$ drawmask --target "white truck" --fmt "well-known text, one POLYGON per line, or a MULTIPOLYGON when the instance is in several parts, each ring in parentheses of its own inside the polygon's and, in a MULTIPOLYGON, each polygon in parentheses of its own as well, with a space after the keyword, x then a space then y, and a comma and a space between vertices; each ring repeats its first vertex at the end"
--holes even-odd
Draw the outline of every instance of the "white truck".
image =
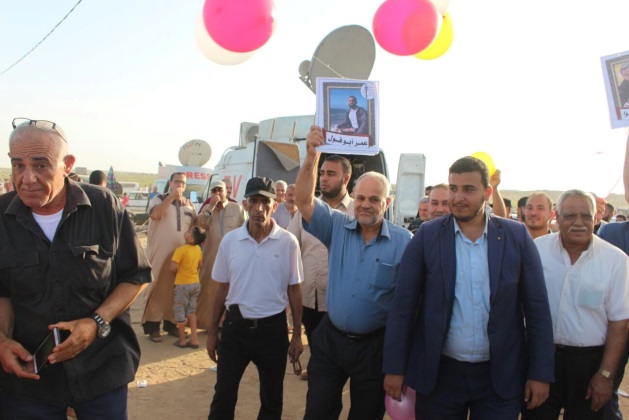
MULTIPOLYGON (((210 182, 214 180, 230 179, 233 187, 232 196, 238 203, 242 201, 247 180, 255 176, 265 176, 274 180, 284 180, 289 184, 294 183, 298 172, 306 154, 306 136, 314 120, 314 115, 286 116, 264 120, 258 123, 241 122, 240 143, 224 151, 201 195, 201 202, 208 198, 210 182)), ((425 174, 425 156, 421 154, 403 154, 400 158, 396 191, 393 210, 389 209, 387 218, 400 225, 406 225, 417 213, 418 203, 424 192, 425 174)), ((365 172, 374 171, 381 173, 389 178, 388 168, 384 151, 380 150, 378 154, 373 156, 355 155, 343 155, 350 160, 353 170, 352 177, 348 187, 351 192, 357 178, 365 172)), ((323 154, 320 165, 326 155, 323 154)))

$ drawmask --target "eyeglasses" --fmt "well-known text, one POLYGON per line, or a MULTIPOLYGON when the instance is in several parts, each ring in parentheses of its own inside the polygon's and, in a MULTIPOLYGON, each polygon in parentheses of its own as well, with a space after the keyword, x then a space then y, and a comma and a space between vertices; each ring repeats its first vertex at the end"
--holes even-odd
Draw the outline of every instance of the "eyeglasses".
POLYGON ((65 134, 61 128, 56 126, 58 125, 53 122, 45 120, 33 120, 26 118, 13 118, 12 125, 13 129, 15 129, 20 125, 26 124, 28 125, 32 125, 38 128, 49 130, 53 130, 67 143, 65 136, 65 134))

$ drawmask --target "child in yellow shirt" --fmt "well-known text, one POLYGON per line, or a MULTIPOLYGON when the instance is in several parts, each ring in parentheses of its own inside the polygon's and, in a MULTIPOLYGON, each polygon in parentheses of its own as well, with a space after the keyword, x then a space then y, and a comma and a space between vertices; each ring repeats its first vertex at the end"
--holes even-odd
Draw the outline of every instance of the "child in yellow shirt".
POLYGON ((199 349, 199 342, 197 331, 196 306, 200 290, 199 270, 202 263, 202 252, 199 245, 205 240, 206 235, 203 229, 197 226, 193 226, 184 233, 185 244, 176 249, 171 260, 170 271, 175 273, 174 308, 174 314, 179 334, 179 340, 175 342, 176 347, 199 349), (186 341, 185 329, 188 320, 191 330, 190 341, 186 341))

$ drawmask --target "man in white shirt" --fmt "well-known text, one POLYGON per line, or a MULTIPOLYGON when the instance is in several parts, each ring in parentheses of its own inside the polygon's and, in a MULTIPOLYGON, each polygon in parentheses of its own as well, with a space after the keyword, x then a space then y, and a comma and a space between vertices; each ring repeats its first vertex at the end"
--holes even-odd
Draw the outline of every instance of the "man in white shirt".
POLYGON ((257 418, 281 420, 287 350, 291 362, 297 361, 303 349, 301 342, 301 328, 295 328, 289 345, 285 309, 290 304, 294 325, 301 325, 302 308, 300 283, 303 277, 303 270, 297 241, 293 235, 278 226, 271 216, 277 206, 272 180, 265 178, 253 178, 248 181, 245 192, 246 204, 249 219, 243 226, 226 234, 220 244, 212 272, 212 281, 218 282, 215 302, 207 340, 207 350, 211 359, 217 362, 217 379, 208 419, 233 419, 237 400, 239 383, 246 368, 251 361, 255 364, 259 371, 261 407, 257 418), (218 341, 218 328, 220 320, 227 306, 220 345, 218 341))
POLYGON ((603 407, 611 397, 614 377, 627 339, 627 323, 629 315, 628 258, 622 251, 594 235, 596 205, 593 195, 579 190, 568 190, 558 198, 557 211, 558 233, 543 236, 535 240, 542 262, 552 317, 555 349, 555 383, 551 384, 549 399, 537 409, 525 413, 523 418, 542 419, 557 419, 563 406, 565 418, 603 418, 603 407))

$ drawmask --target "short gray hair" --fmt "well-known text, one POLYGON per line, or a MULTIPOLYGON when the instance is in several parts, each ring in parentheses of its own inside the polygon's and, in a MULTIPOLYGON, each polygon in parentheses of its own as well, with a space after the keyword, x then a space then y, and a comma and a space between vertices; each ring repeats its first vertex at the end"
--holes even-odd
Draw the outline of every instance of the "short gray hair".
POLYGON ((281 180, 279 180, 275 182, 275 186, 279 185, 278 184, 283 186, 285 190, 287 189, 288 185, 285 181, 281 180))
POLYGON ((45 128, 35 124, 31 124, 28 120, 16 126, 11 133, 9 137, 9 144, 10 146, 14 138, 19 135, 24 131, 31 130, 39 130, 44 132, 53 139, 61 140, 64 144, 68 145, 67 137, 63 129, 59 125, 55 123, 55 128, 45 128))
POLYGON ((383 188, 385 193, 385 197, 389 197, 391 190, 391 185, 388 180, 384 175, 374 171, 370 171, 363 174, 355 181, 354 191, 361 181, 368 178, 376 180, 381 184, 383 188))
POLYGON ((557 214, 561 216, 563 212, 563 205, 565 200, 573 197, 586 199, 588 202, 593 215, 596 213, 596 204, 594 196, 590 193, 582 190, 576 189, 572 189, 564 192, 560 195, 558 199, 556 208, 557 214))

